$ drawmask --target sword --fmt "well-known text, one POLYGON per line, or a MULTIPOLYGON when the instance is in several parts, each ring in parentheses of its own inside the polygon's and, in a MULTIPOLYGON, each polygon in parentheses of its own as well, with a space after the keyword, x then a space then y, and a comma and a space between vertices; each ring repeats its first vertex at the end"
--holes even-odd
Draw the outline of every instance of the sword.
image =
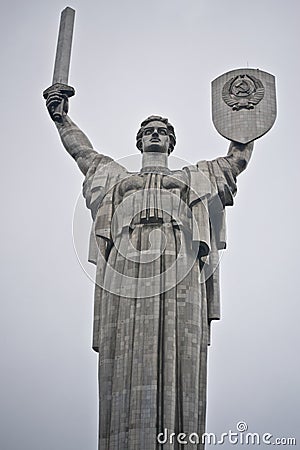
POLYGON ((72 42, 74 24, 75 12, 72 8, 66 7, 61 14, 60 24, 57 44, 56 55, 53 74, 52 85, 43 92, 43 96, 46 100, 50 95, 58 92, 63 95, 63 101, 57 102, 57 104, 53 106, 53 110, 51 110, 51 116, 55 122, 62 122, 63 114, 67 109, 67 99, 75 94, 74 88, 68 85, 68 81, 70 62, 72 42))

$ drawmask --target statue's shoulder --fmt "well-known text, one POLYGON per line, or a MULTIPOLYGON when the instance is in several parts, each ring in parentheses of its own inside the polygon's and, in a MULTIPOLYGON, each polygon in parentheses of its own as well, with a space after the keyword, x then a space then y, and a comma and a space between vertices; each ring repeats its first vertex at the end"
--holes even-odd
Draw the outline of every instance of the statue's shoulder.
POLYGON ((108 156, 97 154, 91 163, 83 183, 83 195, 86 200, 87 207, 92 210, 93 215, 94 215, 105 194, 112 189, 112 188, 121 178, 126 177, 128 173, 125 167, 121 165, 108 156))
POLYGON ((109 156, 98 153, 97 153, 93 159, 91 163, 89 168, 89 172, 94 172, 104 171, 109 172, 112 176, 123 172, 127 172, 126 168, 116 161, 110 157, 109 156))

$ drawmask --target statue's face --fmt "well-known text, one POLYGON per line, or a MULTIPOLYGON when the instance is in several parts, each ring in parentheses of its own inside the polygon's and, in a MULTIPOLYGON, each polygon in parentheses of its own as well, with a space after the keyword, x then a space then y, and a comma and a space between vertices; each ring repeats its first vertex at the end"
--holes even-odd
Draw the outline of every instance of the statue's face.
POLYGON ((169 152, 170 139, 168 133, 167 126, 162 122, 156 121, 151 122, 145 127, 141 141, 142 141, 142 152, 157 152, 164 153, 168 154, 169 152))

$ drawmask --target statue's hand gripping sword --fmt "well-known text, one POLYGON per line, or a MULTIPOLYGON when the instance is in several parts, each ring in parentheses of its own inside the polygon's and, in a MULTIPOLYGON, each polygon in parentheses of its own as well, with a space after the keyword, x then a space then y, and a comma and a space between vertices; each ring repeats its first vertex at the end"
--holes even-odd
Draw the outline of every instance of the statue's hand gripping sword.
POLYGON ((52 118, 56 122, 62 122, 64 113, 67 113, 68 106, 68 98, 75 94, 74 88, 68 85, 68 80, 71 52, 72 40, 75 14, 75 10, 69 7, 67 7, 62 11, 61 16, 55 61, 53 74, 52 85, 43 92, 44 98, 50 100, 51 96, 53 97, 53 101, 49 108, 49 112, 52 118))

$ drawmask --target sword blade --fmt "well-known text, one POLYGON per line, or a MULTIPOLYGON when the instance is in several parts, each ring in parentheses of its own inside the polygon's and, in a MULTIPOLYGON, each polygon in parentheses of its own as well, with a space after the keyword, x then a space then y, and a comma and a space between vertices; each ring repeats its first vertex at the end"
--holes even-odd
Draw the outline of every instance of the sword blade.
POLYGON ((57 83, 68 84, 69 67, 70 65, 71 51, 73 32, 75 14, 75 10, 69 7, 67 7, 62 11, 61 16, 57 46, 55 62, 52 83, 53 84, 57 83))

